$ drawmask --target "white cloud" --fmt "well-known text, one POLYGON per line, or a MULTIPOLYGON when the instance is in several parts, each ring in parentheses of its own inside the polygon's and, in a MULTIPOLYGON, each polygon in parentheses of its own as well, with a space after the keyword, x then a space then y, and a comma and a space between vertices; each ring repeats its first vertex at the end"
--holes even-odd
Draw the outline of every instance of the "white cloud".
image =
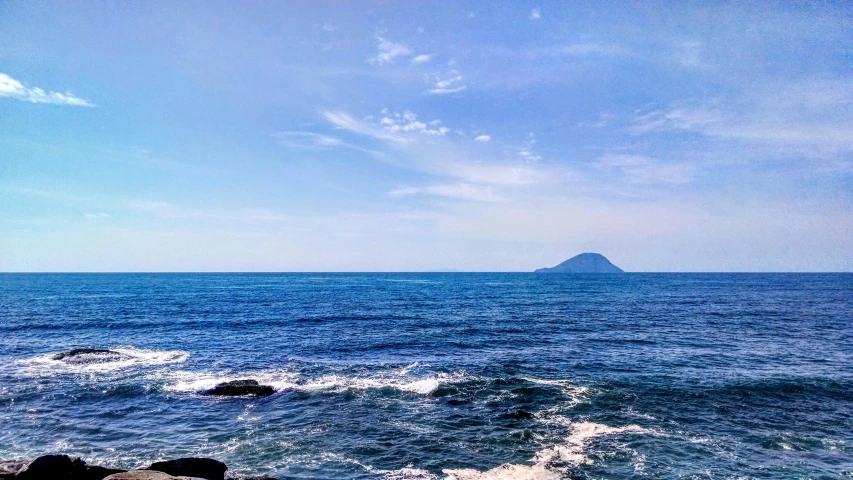
POLYGON ((414 57, 411 61, 412 64, 421 64, 430 62, 432 58, 432 55, 425 54, 421 54, 414 57))
POLYGON ((483 185, 477 185, 466 183, 458 183, 456 184, 442 184, 423 187, 407 187, 394 190, 387 193, 391 196, 398 197, 416 195, 430 195, 465 200, 471 200, 485 202, 495 202, 507 200, 493 193, 492 187, 483 185))
POLYGON ((112 216, 111 215, 101 212, 97 212, 99 213, 85 213, 83 217, 87 220, 95 221, 109 218, 112 216))
POLYGON ((40 88, 26 86, 22 83, 6 74, 0 73, 0 97, 9 97, 33 103, 42 103, 64 105, 94 107, 95 105, 68 92, 64 93, 46 91, 40 88))
POLYGON ((463 76, 453 72, 454 76, 443 79, 437 79, 432 88, 431 88, 426 92, 430 94, 449 94, 461 92, 467 88, 467 86, 461 84, 463 80, 463 76))
POLYGON ((476 141, 481 142, 487 142, 491 141, 491 136, 487 135, 479 135, 473 139, 476 141))
POLYGON ((411 50, 406 46, 402 44, 392 42, 382 37, 377 37, 377 46, 378 52, 376 56, 370 59, 370 63, 377 65, 383 65, 389 63, 394 63, 395 58, 411 55, 411 50))
POLYGON ((541 18, 540 11, 538 8, 534 8, 531 12, 529 18, 532 20, 538 20, 541 18))
POLYGON ((651 158, 639 155, 621 154, 606 154, 599 158, 595 166, 602 170, 619 170, 629 184, 645 184, 662 183, 683 184, 690 183, 694 176, 694 169, 690 165, 682 164, 667 164, 658 162, 651 158))
POLYGON ((390 132, 414 132, 427 135, 433 135, 442 136, 446 135, 449 131, 448 127, 441 126, 441 120, 431 120, 429 124, 419 121, 416 114, 408 110, 401 113, 395 113, 389 116, 383 117, 378 123, 390 132))

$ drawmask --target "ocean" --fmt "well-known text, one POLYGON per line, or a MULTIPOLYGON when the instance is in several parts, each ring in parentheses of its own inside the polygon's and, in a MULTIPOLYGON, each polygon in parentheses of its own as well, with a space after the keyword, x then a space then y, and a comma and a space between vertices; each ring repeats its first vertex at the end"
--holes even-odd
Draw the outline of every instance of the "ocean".
POLYGON ((637 478, 732 479, 853 479, 853 274, 639 274, 583 275, 500 273, 323 274, 0 274, 0 459, 28 458, 52 452, 80 456, 89 463, 124 468, 143 467, 156 460, 186 456, 212 457, 227 463, 230 475, 267 475, 282 479, 614 479, 637 478), (199 394, 223 381, 250 378, 276 388, 268 397, 212 397, 199 394), (81 365, 53 359, 53 355, 77 347, 108 348, 124 354, 114 361, 81 365))

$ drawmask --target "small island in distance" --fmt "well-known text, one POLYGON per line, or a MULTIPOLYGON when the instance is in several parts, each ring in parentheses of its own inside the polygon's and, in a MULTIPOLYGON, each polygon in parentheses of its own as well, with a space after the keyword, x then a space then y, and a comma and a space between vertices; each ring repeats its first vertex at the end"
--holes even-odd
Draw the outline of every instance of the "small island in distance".
POLYGON ((625 273, 622 269, 612 264, 607 258, 600 254, 596 253, 582 253, 563 262, 551 268, 542 268, 535 270, 535 273, 625 273))

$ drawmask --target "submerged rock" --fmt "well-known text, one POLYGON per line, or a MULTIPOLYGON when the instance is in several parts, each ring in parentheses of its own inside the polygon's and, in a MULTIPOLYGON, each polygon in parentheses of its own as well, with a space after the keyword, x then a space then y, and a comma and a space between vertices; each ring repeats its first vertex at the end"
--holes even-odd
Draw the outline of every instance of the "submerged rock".
POLYGON ((185 476, 202 478, 208 480, 224 480, 224 475, 227 467, 224 463, 208 458, 182 458, 172 460, 157 462, 148 467, 148 470, 157 471, 176 476, 185 476))
POLYGON ((224 396, 245 396, 249 395, 258 396, 267 396, 272 394, 276 391, 273 387, 265 385, 260 385, 256 380, 246 379, 220 383, 213 388, 202 392, 203 395, 224 396))
POLYGON ((69 363, 97 363, 122 360, 130 357, 119 352, 104 349, 82 348, 77 348, 69 351, 56 354, 52 358, 55 360, 60 360, 69 363))

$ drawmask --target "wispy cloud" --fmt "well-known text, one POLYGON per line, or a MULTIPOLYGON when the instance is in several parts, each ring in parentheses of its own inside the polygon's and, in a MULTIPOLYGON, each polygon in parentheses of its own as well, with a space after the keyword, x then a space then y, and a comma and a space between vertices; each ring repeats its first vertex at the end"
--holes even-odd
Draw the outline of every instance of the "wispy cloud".
POLYGON ((379 66, 390 63, 394 63, 395 59, 399 57, 403 57, 411 55, 411 50, 403 44, 392 42, 382 37, 377 37, 377 48, 378 52, 376 56, 372 57, 369 61, 373 64, 379 66))
POLYGON ((853 99, 853 81, 819 81, 774 84, 746 92, 736 98, 711 100, 688 106, 681 105, 670 108, 635 114, 627 130, 636 136, 669 131, 687 132, 710 138, 748 144, 763 149, 767 155, 783 157, 798 156, 810 158, 837 158, 845 152, 853 152, 853 116, 849 114, 853 99))
POLYGON ((99 212, 97 213, 85 213, 84 216, 85 219, 91 221, 103 220, 107 219, 111 217, 112 216, 108 214, 103 212, 99 212))
POLYGON ((467 86, 463 84, 463 76, 458 74, 458 72, 452 72, 452 76, 442 79, 437 79, 432 88, 428 89, 427 93, 432 94, 449 94, 461 92, 467 88, 467 86))
POLYGON ((432 55, 425 54, 421 54, 416 56, 411 59, 411 63, 414 64, 421 64, 430 62, 432 58, 432 55))
POLYGON ((485 143, 491 141, 491 136, 483 134, 484 135, 479 135, 474 138, 475 141, 485 143))
POLYGON ((299 148, 330 148, 345 145, 341 139, 334 137, 311 132, 291 131, 281 131, 273 134, 273 137, 277 139, 279 143, 283 146, 299 148))
POLYGON ((529 18, 535 21, 540 19, 541 18, 540 9, 538 8, 533 8, 531 11, 529 18))
POLYGON ((522 159, 528 162, 537 162, 541 160, 541 156, 535 154, 532 148, 536 145, 537 141, 534 133, 530 132, 528 135, 528 139, 524 146, 519 149, 518 152, 522 159))
POLYGON ((506 199, 495 194, 491 186, 465 183, 457 183, 455 184, 445 184, 433 185, 422 187, 407 187, 393 190, 388 193, 390 196, 397 197, 416 195, 427 195, 444 197, 463 200, 471 200, 483 202, 495 202, 506 201, 506 199))
POLYGON ((513 162, 484 161, 481 151, 466 149, 464 145, 469 142, 460 142, 450 136, 440 123, 420 122, 412 111, 394 115, 384 110, 382 119, 378 121, 371 119, 359 120, 346 113, 340 112, 324 112, 323 116, 339 128, 370 137, 385 142, 390 149, 388 156, 400 159, 395 164, 437 176, 454 178, 466 183, 475 185, 518 186, 534 184, 545 180, 548 176, 539 169, 513 162))
POLYGON ((46 91, 37 87, 29 87, 17 80, 6 74, 0 73, 0 97, 8 97, 33 103, 41 103, 62 105, 77 106, 94 107, 95 105, 68 92, 64 93, 46 91))
POLYGON ((621 172, 626 182, 630 184, 645 184, 662 183, 683 184, 690 183, 693 179, 694 175, 692 166, 684 164, 668 164, 659 162, 649 157, 639 155, 623 154, 606 154, 598 159, 596 166, 602 170, 617 170, 621 172))

